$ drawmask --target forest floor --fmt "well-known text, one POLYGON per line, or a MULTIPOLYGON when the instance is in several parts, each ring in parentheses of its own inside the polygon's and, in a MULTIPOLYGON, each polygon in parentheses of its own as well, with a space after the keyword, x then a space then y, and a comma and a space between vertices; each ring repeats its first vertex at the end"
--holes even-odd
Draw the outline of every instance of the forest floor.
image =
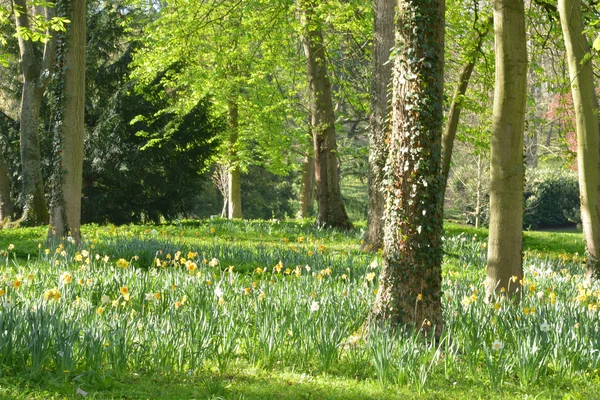
POLYGON ((376 331, 365 341, 359 330, 376 294, 380 255, 360 251, 363 223, 352 233, 315 229, 310 221, 229 221, 217 219, 152 226, 84 226, 84 245, 45 243, 45 228, 0 229, 0 399, 309 399, 600 399, 600 285, 583 280, 584 244, 580 232, 525 232, 523 298, 519 305, 497 298, 487 303, 483 298, 487 230, 445 223, 444 296, 445 333, 437 344, 410 331, 376 331))

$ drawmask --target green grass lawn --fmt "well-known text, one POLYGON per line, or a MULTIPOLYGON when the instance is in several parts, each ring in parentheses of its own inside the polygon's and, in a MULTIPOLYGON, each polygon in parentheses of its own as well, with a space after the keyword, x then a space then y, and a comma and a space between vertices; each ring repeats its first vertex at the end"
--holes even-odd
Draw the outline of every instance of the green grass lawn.
POLYGON ((586 283, 582 276, 583 239, 579 232, 524 232, 524 295, 521 304, 511 304, 499 298, 486 303, 483 298, 487 231, 446 222, 443 297, 446 326, 438 344, 410 331, 374 331, 367 340, 358 333, 376 295, 379 255, 360 251, 362 223, 355 232, 347 233, 313 228, 312 221, 229 221, 217 219, 156 226, 85 226, 83 232, 85 243, 79 248, 67 242, 56 246, 45 243, 45 228, 0 229, 0 260, 0 399, 48 399, 83 398, 76 390, 84 390, 91 399, 366 399, 598 399, 600 379, 600 285, 586 283))

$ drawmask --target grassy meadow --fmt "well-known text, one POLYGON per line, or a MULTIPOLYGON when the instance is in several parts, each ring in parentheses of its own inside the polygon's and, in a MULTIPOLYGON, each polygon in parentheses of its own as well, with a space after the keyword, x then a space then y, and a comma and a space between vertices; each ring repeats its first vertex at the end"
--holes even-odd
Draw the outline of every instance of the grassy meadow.
POLYGON ((63 243, 46 244, 44 228, 0 229, 0 399, 61 399, 65 398, 120 399, 442 399, 600 399, 600 285, 583 279, 583 241, 580 233, 554 232, 525 232, 523 300, 515 305, 501 297, 484 302, 486 231, 447 223, 445 227, 445 251, 443 293, 445 325, 441 340, 436 342, 409 331, 372 330, 364 336, 361 329, 376 294, 381 255, 360 251, 361 226, 353 234, 316 229, 310 221, 229 221, 217 219, 156 226, 84 226, 84 243, 77 247, 66 238, 63 243))

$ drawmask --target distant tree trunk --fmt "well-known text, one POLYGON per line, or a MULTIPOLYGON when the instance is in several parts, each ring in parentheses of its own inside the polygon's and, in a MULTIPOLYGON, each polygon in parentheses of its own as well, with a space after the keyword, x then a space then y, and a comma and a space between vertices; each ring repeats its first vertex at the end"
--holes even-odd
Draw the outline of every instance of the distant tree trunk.
POLYGON ((443 200, 441 193, 443 183, 441 177, 441 141, 443 118, 444 8, 444 0, 399 0, 396 28, 396 49, 402 49, 395 54, 393 75, 392 125, 384 182, 385 214, 383 265, 377 297, 370 317, 370 323, 389 323, 393 326, 402 326, 406 324, 430 332, 435 326, 435 335, 441 334, 443 322, 441 305, 442 221, 443 200))
MULTIPOLYGON (((20 148, 21 154, 23 187, 22 192, 23 210, 22 223, 35 225, 48 224, 49 216, 46 205, 44 185, 42 176, 39 137, 40 111, 42 99, 53 71, 56 54, 56 32, 48 32, 52 36, 45 46, 43 56, 37 52, 32 41, 20 36, 18 37, 23 75, 23 86, 20 115, 20 148)), ((16 26, 20 29, 30 29, 29 10, 26 0, 14 0, 16 26)), ((44 7, 46 20, 54 16, 54 8, 44 7)))
MULTIPOLYGON (((304 157, 300 198, 300 205, 297 217, 300 218, 307 218, 313 213, 314 194, 315 172, 315 160, 310 149, 307 149, 304 157)), ((313 144, 309 142, 309 146, 313 144)))
POLYGON ((488 296, 504 288, 510 294, 515 293, 523 276, 522 258, 523 191, 524 181, 523 148, 525 112, 527 89, 527 60, 524 6, 523 0, 494 0, 495 55, 496 73, 492 131, 490 169, 490 220, 488 244, 487 271, 486 289, 488 296), (515 275, 516 281, 511 279, 515 275))
POLYGON ((568 61, 577 132, 577 154, 581 207, 581 214, 587 254, 587 276, 596 279, 600 278, 600 137, 600 130, 598 116, 598 105, 594 85, 594 77, 591 58, 586 59, 590 54, 590 48, 587 40, 583 34, 583 26, 579 1, 573 0, 559 0, 558 5, 568 61))
POLYGON ((466 55, 467 62, 464 65, 459 77, 458 85, 455 90, 450 108, 447 115, 447 121, 442 140, 442 162, 443 190, 443 197, 445 197, 448 177, 451 164, 451 160, 454 142, 462 109, 465 96, 473 70, 479 57, 482 43, 489 31, 493 21, 490 17, 486 22, 482 31, 478 31, 475 40, 475 44, 474 48, 470 49, 466 55))
POLYGON ((71 21, 67 26, 67 30, 59 44, 59 52, 57 69, 59 76, 63 78, 62 89, 58 88, 58 109, 53 109, 55 137, 58 155, 54 175, 54 187, 51 205, 51 225, 49 236, 57 238, 67 235, 72 236, 75 241, 80 242, 83 155, 84 147, 85 70, 86 62, 86 0, 64 0, 58 9, 59 13, 71 21))
POLYGON ((477 178, 476 195, 475 222, 475 228, 479 228, 481 223, 481 209, 483 193, 482 192, 482 157, 479 153, 477 160, 477 178))
POLYGON ((369 138, 369 182, 368 191, 369 201, 367 229, 364 238, 363 249, 375 251, 383 247, 383 224, 384 200, 382 188, 383 170, 387 156, 385 140, 389 136, 390 128, 391 92, 392 64, 390 60, 391 51, 394 46, 394 22, 397 0, 374 0, 374 7, 375 16, 374 23, 373 50, 373 60, 372 65, 373 75, 371 85, 371 112, 369 138))
POLYGON ((228 172, 226 166, 221 164, 217 164, 214 171, 212 178, 213 182, 221 194, 223 198, 223 206, 221 214, 221 218, 227 218, 228 214, 228 210, 229 182, 228 184, 229 179, 228 172))
POLYGON ((349 219, 342 199, 338 171, 338 161, 335 126, 335 121, 330 82, 328 76, 321 24, 313 11, 317 1, 311 0, 299 0, 304 28, 303 39, 307 68, 312 125, 314 141, 318 212, 316 225, 344 229, 352 229, 352 225, 349 219))
POLYGON ((533 128, 529 135, 526 136, 525 152, 526 156, 525 161, 526 165, 533 168, 537 168, 538 164, 538 134, 535 128, 533 128))
POLYGON ((13 205, 12 200, 10 194, 10 186, 9 171, 4 159, 0 156, 0 222, 6 219, 12 219, 13 209, 13 205))
POLYGON ((242 218, 241 189, 241 173, 239 165, 239 161, 237 151, 237 147, 239 123, 239 114, 237 101, 233 99, 229 101, 229 110, 228 119, 230 132, 229 137, 229 160, 230 162, 228 180, 229 187, 228 194, 228 219, 242 218))

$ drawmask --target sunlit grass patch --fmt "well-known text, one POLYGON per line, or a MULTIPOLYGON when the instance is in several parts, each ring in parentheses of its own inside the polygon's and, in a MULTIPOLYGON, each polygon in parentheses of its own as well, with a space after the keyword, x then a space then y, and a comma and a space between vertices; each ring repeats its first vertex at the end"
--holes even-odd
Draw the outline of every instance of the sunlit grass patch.
POLYGON ((85 227, 83 245, 78 247, 68 241, 52 246, 43 244, 27 259, 19 254, 20 241, 3 234, 8 245, 0 249, 0 366, 9 394, 43 380, 40 391, 52 389, 59 398, 80 387, 96 399, 108 394, 143 399, 147 387, 162 385, 166 398, 174 398, 163 379, 172 378, 184 397, 269 398, 269 392, 285 398, 305 398, 287 389, 296 385, 299 393, 312 393, 313 398, 394 398, 394 391, 412 393, 403 397, 465 398, 467 392, 485 398, 490 387, 499 398, 508 393, 520 396, 543 393, 547 385, 556 393, 593 392, 593 383, 599 381, 600 357, 600 285, 584 281, 581 255, 562 251, 550 254, 537 250, 526 252, 522 302, 513 304, 502 297, 484 301, 484 286, 486 254, 485 232, 446 234, 443 291, 445 326, 442 336, 437 342, 408 330, 371 330, 365 337, 362 327, 376 294, 381 255, 360 252, 360 235, 316 229, 303 223, 294 232, 292 223, 208 220, 168 226, 85 227), (353 385, 365 389, 361 396, 342 389, 353 385), (137 392, 130 385, 130 381, 146 382, 137 392), (269 378, 289 380, 285 385, 271 383, 269 378))

